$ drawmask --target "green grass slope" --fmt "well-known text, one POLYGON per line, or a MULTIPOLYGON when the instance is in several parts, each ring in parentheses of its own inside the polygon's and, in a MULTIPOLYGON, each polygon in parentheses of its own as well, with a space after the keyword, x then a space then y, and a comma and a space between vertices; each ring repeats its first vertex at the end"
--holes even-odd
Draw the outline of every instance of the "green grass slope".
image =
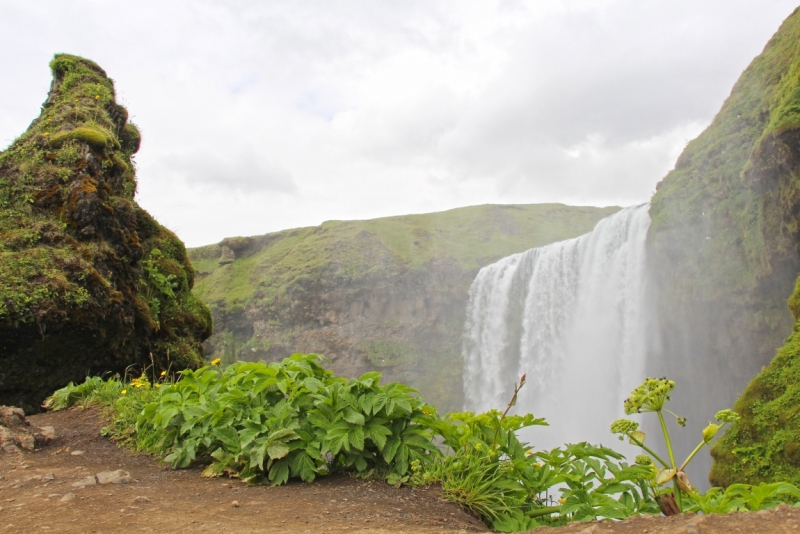
POLYGON ((294 286, 318 282, 324 276, 330 281, 346 282, 353 279, 366 278, 373 274, 395 275, 404 270, 417 269, 438 261, 452 261, 465 271, 472 272, 507 255, 589 232, 600 219, 616 212, 619 208, 574 207, 557 204, 536 204, 532 205, 488 205, 460 208, 438 213, 399 216, 360 221, 328 221, 319 226, 282 231, 258 237, 227 239, 218 244, 188 250, 200 278, 193 292, 203 300, 220 309, 228 310, 254 302, 271 302, 294 286), (219 262, 223 247, 233 249, 237 260, 230 264, 219 262))
MULTIPOLYGON (((733 404, 737 393, 770 361, 791 329, 792 317, 784 305, 800 269, 800 241, 798 181, 800 174, 800 35, 800 13, 794 12, 740 77, 723 106, 707 130, 686 146, 673 171, 660 183, 651 205, 652 226, 648 238, 650 267, 658 286, 664 355, 650 367, 653 374, 665 374, 675 379, 682 391, 676 391, 678 410, 690 417, 690 431, 698 431, 716 410, 733 404)), ((719 472, 733 472, 722 466, 732 456, 718 454, 713 483, 750 482, 751 478, 718 477, 719 472)), ((743 410, 756 399, 746 393, 737 406, 743 410)), ((769 442, 772 438, 766 434, 753 438, 769 442)))
POLYGON ((598 221, 620 208, 573 207, 557 204, 534 205, 483 205, 427 214, 401 216, 361 221, 330 221, 316 227, 294 229, 256 237, 228 238, 217 244, 188 251, 198 274, 194 294, 211 306, 215 322, 215 334, 207 344, 208 351, 225 360, 246 359, 278 360, 296 351, 318 352, 331 358, 334 370, 347 376, 379 368, 391 379, 401 379, 421 389, 428 399, 451 408, 460 408, 461 388, 460 340, 469 287, 479 268, 505 256, 559 240, 575 237, 591 230, 598 221))

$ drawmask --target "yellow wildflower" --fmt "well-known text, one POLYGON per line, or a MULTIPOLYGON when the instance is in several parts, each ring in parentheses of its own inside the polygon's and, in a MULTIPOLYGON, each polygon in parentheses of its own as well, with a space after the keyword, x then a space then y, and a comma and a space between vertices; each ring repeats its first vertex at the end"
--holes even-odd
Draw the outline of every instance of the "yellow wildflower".
POLYGON ((564 504, 566 501, 567 500, 563 498, 559 498, 561 499, 558 499, 558 501, 560 504, 564 504))
POLYGON ((100 96, 98 95, 96 95, 95 98, 97 100, 99 100, 100 96))
POLYGON ((164 371, 161 372, 160 375, 161 376, 163 377, 166 376, 167 373, 165 369, 164 371))
POLYGON ((121 393, 121 395, 125 395, 127 394, 127 390, 122 390, 121 393))
POLYGON ((221 359, 219 358, 217 358, 211 361, 211 365, 214 366, 220 365, 221 361, 221 359))

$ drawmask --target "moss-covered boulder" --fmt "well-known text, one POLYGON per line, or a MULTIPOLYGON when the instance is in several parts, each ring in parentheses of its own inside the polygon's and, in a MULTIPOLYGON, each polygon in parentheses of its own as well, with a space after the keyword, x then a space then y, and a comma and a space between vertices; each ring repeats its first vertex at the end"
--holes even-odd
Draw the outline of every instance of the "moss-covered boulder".
POLYGON ((39 118, 0 155, 0 403, 35 409, 47 394, 71 381, 106 372, 122 372, 133 364, 139 372, 143 366, 154 365, 155 369, 194 367, 202 362, 201 342, 211 334, 211 312, 191 294, 195 274, 182 242, 135 203, 136 180, 132 156, 139 149, 140 137, 125 108, 116 103, 113 82, 97 64, 75 56, 57 55, 51 63, 53 82, 39 118))
POLYGON ((753 379, 735 405, 735 410, 740 414, 740 421, 729 430, 716 444, 712 452, 715 461, 710 475, 711 482, 716 485, 727 486, 733 483, 751 483, 787 481, 800 485, 800 278, 789 303, 796 322, 793 332, 772 362, 753 379))

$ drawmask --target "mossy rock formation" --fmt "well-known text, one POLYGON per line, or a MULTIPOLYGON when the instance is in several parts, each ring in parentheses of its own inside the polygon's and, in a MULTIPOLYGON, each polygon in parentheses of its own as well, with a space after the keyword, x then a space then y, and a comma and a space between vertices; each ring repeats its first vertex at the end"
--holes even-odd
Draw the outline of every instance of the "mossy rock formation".
POLYGON ((742 418, 717 443, 712 451, 715 461, 710 476, 712 483, 722 486, 740 482, 751 483, 788 481, 800 486, 800 320, 800 278, 790 302, 790 306, 796 321, 793 332, 770 364, 752 380, 734 407, 742 418))
MULTIPOLYGON (((663 352, 651 365, 651 374, 666 374, 678 383, 674 402, 681 414, 691 416, 686 446, 717 410, 728 407, 763 366, 767 365, 792 329, 792 316, 784 305, 800 269, 800 61, 800 12, 795 11, 741 76, 709 128, 687 146, 673 169, 660 184, 651 204, 652 225, 648 238, 651 270, 658 286, 663 352)), ((751 420, 761 404, 784 396, 778 384, 792 377, 791 350, 793 336, 770 366, 769 387, 759 387, 761 377, 755 380, 735 406, 745 419, 738 429, 747 429, 748 446, 735 427, 714 451, 717 462, 710 480, 716 484, 785 478, 787 472, 776 467, 754 478, 748 469, 732 468, 731 441, 766 452, 783 423, 797 425, 798 417, 771 427, 751 420)), ((782 434, 780 447, 789 451, 798 438, 782 434)))
POLYGON ((70 381, 105 372, 124 372, 129 365, 144 366, 154 364, 155 369, 195 367, 203 362, 201 342, 211 334, 210 310, 191 294, 195 274, 182 242, 135 203, 136 180, 132 156, 139 150, 140 136, 125 108, 116 103, 113 82, 99 66, 83 58, 60 54, 50 64, 54 78, 40 116, 0 157, 0 391, 0 403, 36 410, 45 396, 70 381))

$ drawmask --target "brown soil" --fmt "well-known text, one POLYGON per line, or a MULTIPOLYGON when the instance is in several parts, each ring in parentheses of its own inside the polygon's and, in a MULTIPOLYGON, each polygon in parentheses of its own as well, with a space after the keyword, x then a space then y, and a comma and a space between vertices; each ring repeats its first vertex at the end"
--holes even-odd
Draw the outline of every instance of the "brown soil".
MULTIPOLYGON (((38 426, 53 425, 58 435, 54 442, 34 453, 0 453, 0 532, 228 532, 335 533, 356 531, 380 533, 424 533, 487 532, 485 526, 458 506, 441 499, 436 488, 395 488, 381 481, 356 479, 346 476, 326 477, 312 484, 294 483, 279 487, 249 487, 234 479, 201 479, 199 469, 175 471, 164 468, 151 458, 132 454, 99 435, 101 422, 96 409, 57 412, 29 417, 31 423, 38 426), (132 483, 99 485, 78 489, 71 485, 89 475, 118 469, 128 471, 134 479, 132 483), (75 500, 61 502, 62 496, 75 494, 75 500)), ((650 533, 673 532, 698 533, 748 532, 785 533, 800 531, 800 508, 783 508, 767 512, 706 517, 686 515, 669 518, 633 518, 624 522, 580 524, 554 529, 543 527, 535 531, 551 534, 582 533, 650 533)))

